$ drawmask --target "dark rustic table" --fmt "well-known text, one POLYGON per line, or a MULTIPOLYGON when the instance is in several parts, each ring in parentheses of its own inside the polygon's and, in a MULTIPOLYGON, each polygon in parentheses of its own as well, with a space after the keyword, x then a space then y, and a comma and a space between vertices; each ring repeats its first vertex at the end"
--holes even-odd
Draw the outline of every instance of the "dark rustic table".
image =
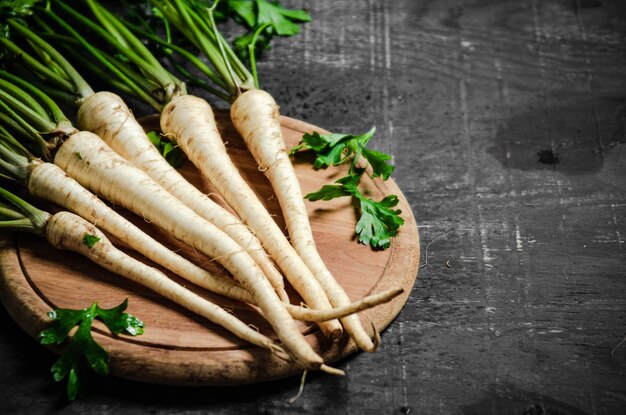
POLYGON ((339 363, 348 376, 310 375, 303 396, 292 405, 286 401, 297 393, 299 378, 248 387, 196 389, 146 385, 123 380, 92 378, 85 398, 66 405, 61 387, 52 381, 48 370, 55 357, 27 336, 0 310, 0 413, 135 414, 248 414, 334 413, 339 414, 626 414, 626 244, 626 2, 617 0, 431 1, 412 0, 374 1, 325 0, 316 2, 288 1, 289 5, 309 8, 314 19, 298 37, 278 41, 259 66, 263 85, 279 99, 283 113, 337 132, 362 132, 376 124, 379 130, 374 147, 395 156, 395 179, 409 200, 421 231, 423 266, 405 309, 383 334, 383 345, 377 354, 358 354, 339 363))

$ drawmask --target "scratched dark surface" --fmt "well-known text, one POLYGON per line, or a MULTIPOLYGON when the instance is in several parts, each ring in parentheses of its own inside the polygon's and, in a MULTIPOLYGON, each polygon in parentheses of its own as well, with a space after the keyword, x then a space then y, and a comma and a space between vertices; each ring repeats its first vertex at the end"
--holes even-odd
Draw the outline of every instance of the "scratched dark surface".
MULTIPOLYGON (((275 94, 284 113, 338 132, 358 132, 377 125, 376 147, 395 156, 395 179, 408 198, 421 230, 423 268, 405 309, 384 334, 382 347, 377 354, 359 354, 338 364, 348 375, 342 379, 324 375, 309 376, 303 397, 291 405, 286 401, 297 393, 299 379, 231 389, 188 389, 146 385, 115 379, 91 379, 87 396, 71 405, 64 403, 62 389, 51 381, 48 369, 55 357, 23 334, 2 309, 0 313, 0 413, 135 414, 271 414, 314 413, 351 414, 482 414, 566 415, 626 413, 626 345, 619 344, 626 337, 626 135, 626 2, 618 0, 429 1, 411 0, 379 1, 327 0, 306 3, 314 18, 299 37, 279 41, 259 66, 264 87, 275 94)), ((305 1, 288 1, 290 5, 304 7, 305 1)))

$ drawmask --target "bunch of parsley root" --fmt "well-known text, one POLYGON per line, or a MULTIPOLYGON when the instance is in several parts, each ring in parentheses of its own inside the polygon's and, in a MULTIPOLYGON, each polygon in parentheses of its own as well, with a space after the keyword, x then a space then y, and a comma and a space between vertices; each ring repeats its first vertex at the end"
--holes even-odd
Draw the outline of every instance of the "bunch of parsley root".
MULTIPOLYGON (((291 10, 272 0, 154 0, 129 3, 122 18, 96 0, 0 0, 0 16, 3 33, 0 37, 0 153, 0 230, 27 231, 46 237, 54 247, 76 251, 112 271, 143 284, 256 345, 307 370, 321 370, 331 374, 344 373, 325 364, 296 328, 294 319, 316 322, 327 337, 335 340, 345 331, 361 350, 374 351, 378 345, 378 333, 367 333, 355 313, 393 299, 403 290, 392 290, 351 302, 323 262, 315 246, 304 203, 351 197, 357 217, 355 231, 359 242, 377 250, 387 249, 403 224, 396 194, 374 201, 361 187, 364 174, 375 180, 388 180, 394 169, 391 156, 367 147, 377 129, 361 134, 335 134, 305 133, 296 148, 284 149, 277 103, 259 85, 256 56, 270 47, 274 36, 294 36, 311 17, 306 10, 291 10), (189 93, 187 86, 229 102, 231 120, 273 188, 286 220, 289 241, 230 161, 208 101, 189 93), (186 279, 212 291, 257 306, 273 328, 279 343, 267 338, 216 305, 169 280, 163 274, 116 249, 98 228, 113 235, 131 248, 186 279), (214 276, 159 244, 100 201, 100 197, 134 212, 188 245, 218 261, 234 278, 214 276), (302 151, 314 154, 314 169, 341 168, 347 175, 303 196, 291 163, 302 151), (206 176, 238 217, 220 207, 178 175, 176 169, 186 157, 206 176), (142 101, 160 113, 160 132, 145 133, 123 100, 111 91, 142 101), (5 180, 22 185, 33 196, 46 199, 74 213, 48 214, 5 189, 5 180), (230 42, 219 32, 220 23, 231 20, 245 32, 230 42), (303 299, 307 307, 290 305, 282 276, 303 299), (78 109, 75 124, 62 112, 69 106, 78 109), (97 91, 85 79, 95 79, 109 90, 97 91)), ((109 354, 91 338, 92 321, 101 320, 113 334, 142 335, 145 324, 126 312, 127 299, 115 308, 103 309, 95 302, 83 310, 58 309, 48 313, 54 324, 40 333, 41 344, 65 345, 63 355, 51 366, 55 381, 68 378, 67 393, 70 400, 78 395, 85 366, 103 375, 109 374, 109 354)))

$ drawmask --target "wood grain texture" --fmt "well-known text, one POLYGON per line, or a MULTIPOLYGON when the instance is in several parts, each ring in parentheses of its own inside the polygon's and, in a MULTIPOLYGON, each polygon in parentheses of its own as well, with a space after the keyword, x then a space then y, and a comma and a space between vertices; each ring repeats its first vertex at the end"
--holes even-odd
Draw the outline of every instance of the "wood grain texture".
POLYGON ((151 388, 128 382, 93 381, 98 390, 75 406, 60 408, 46 370, 53 356, 43 355, 4 315, 0 341, 0 371, 6 398, 0 401, 9 412, 30 405, 41 412, 84 413, 227 414, 565 414, 614 415, 626 413, 626 345, 620 343, 626 334, 626 76, 626 2, 619 0, 290 0, 283 3, 310 9, 313 19, 298 37, 279 39, 259 64, 260 83, 275 95, 283 114, 338 132, 360 132, 376 124, 379 132, 371 144, 394 155, 395 177, 421 226, 423 268, 405 308, 388 328, 379 354, 356 354, 338 365, 349 372, 347 378, 308 377, 304 395, 292 405, 286 402, 297 392, 298 382, 292 379, 251 387, 224 389, 151 388), (560 161, 548 162, 550 152, 560 161))
MULTIPOLYGON (((103 308, 111 308, 127 298, 130 304, 128 311, 146 323, 145 333, 137 337, 111 335, 103 324, 96 322, 93 337, 111 356, 111 375, 147 382, 174 385, 207 386, 223 386, 263 382, 300 373, 303 369, 293 362, 287 362, 264 349, 253 347, 225 330, 186 311, 147 289, 97 267, 91 262, 71 252, 62 252, 53 248, 42 238, 19 235, 14 243, 9 243, 16 237, 7 235, 0 253, 0 268, 2 279, 0 298, 11 316, 32 338, 51 323, 46 312, 56 308, 82 309, 97 301, 103 308)), ((406 201, 393 181, 382 182, 364 178, 363 187, 377 200, 389 194, 400 194, 399 208, 405 211, 406 225, 387 251, 376 251, 357 243, 354 238, 355 214, 349 199, 326 204, 312 203, 307 204, 316 243, 324 261, 352 300, 393 288, 403 288, 405 293, 389 302, 362 313, 363 323, 383 330, 401 310, 414 283, 419 261, 419 243, 416 225, 406 201)), ((279 223, 284 222, 269 183, 248 152, 225 113, 216 116, 223 139, 228 142, 229 155, 279 223)), ((314 324, 299 323, 299 329, 316 350, 329 364, 356 351, 356 346, 346 337, 335 342, 327 341, 314 324)), ((234 315, 269 336, 273 336, 271 328, 257 311, 250 307, 209 293, 180 280, 193 291, 232 311, 234 315)), ((294 166, 304 192, 311 192, 332 181, 333 176, 346 173, 339 170, 315 171, 309 162, 300 161, 294 166)), ((288 148, 294 147, 305 132, 324 131, 304 122, 283 117, 283 134, 288 148)), ((210 260, 181 244, 173 247, 190 259, 216 273, 225 273, 210 260)), ((209 194, 214 190, 189 162, 180 172, 209 194)), ((136 223, 150 233, 156 233, 146 222, 133 218, 136 223)), ((298 305, 301 300, 294 294, 293 302, 298 305)))

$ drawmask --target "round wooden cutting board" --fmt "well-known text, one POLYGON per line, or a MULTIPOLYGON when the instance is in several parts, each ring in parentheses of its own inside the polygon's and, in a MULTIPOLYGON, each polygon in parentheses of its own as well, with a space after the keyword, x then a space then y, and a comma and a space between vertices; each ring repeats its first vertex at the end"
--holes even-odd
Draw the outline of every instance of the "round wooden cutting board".
MULTIPOLYGON (((129 298, 128 312, 146 322, 145 334, 136 337, 111 335, 99 321, 94 326, 94 339, 108 351, 111 357, 111 373, 116 376, 149 382, 178 385, 228 385, 260 382, 302 373, 300 366, 279 359, 266 350, 247 344, 228 332, 137 285, 100 268, 78 254, 55 250, 43 239, 28 235, 1 234, 0 243, 0 298, 13 319, 32 337, 51 323, 46 313, 55 308, 85 308, 95 301, 102 307, 112 307, 129 298)), ((385 182, 364 177, 363 186, 376 201, 389 194, 398 194, 405 224, 388 250, 376 251, 357 242, 354 231, 356 220, 355 209, 348 197, 326 202, 307 203, 316 244, 329 269, 354 301, 368 294, 399 287, 404 288, 404 293, 390 302, 359 314, 365 325, 381 330, 388 326, 405 304, 417 275, 419 260, 419 244, 417 227, 406 199, 392 180, 385 182)), ((217 113, 217 120, 231 156, 247 180, 284 230, 284 224, 278 204, 267 181, 244 146, 225 113, 217 113)), ((334 168, 317 171, 312 168, 312 160, 308 154, 297 155, 294 163, 304 194, 314 191, 346 174, 345 170, 334 168)), ((324 338, 314 324, 299 323, 302 333, 329 364, 355 351, 355 345, 345 338, 332 342, 324 338)), ((228 308, 239 318, 272 337, 271 329, 254 308, 207 292, 171 275, 175 279, 195 292, 228 308)), ((216 263, 161 233, 143 220, 119 208, 115 208, 146 231, 198 264, 214 272, 224 272, 216 263)), ((307 123, 284 117, 282 123, 287 148, 295 147, 304 132, 323 131, 307 123)), ((180 170, 190 181, 207 193, 214 190, 187 161, 180 170)), ((293 303, 299 304, 298 296, 290 291, 293 303)))

